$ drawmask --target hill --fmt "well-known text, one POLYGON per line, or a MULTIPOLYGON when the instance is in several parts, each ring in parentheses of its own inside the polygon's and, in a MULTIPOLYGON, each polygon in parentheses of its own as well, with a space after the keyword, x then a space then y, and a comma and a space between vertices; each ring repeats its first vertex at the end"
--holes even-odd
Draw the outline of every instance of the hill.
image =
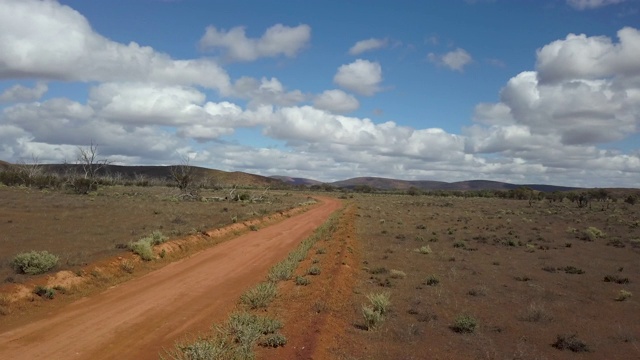
POLYGON ((579 188, 539 184, 525 184, 521 185, 494 181, 482 180, 474 180, 448 183, 439 181, 412 181, 372 177, 360 177, 331 183, 333 186, 352 189, 358 186, 371 186, 369 187, 385 190, 407 190, 411 188, 416 188, 422 190, 449 190, 453 191, 468 190, 510 190, 525 186, 535 190, 547 192, 575 190, 579 188))
POLYGON ((288 184, 296 186, 302 185, 305 186, 318 185, 322 184, 322 182, 310 179, 284 176, 270 176, 270 178, 276 179, 288 184))
MULTIPOLYGON (((267 177, 238 171, 230 172, 193 166, 190 166, 193 172, 194 182, 208 181, 216 185, 227 186, 231 185, 259 187, 267 187, 265 186, 280 187, 284 185, 281 181, 267 177)), ((173 166, 132 166, 108 165, 100 171, 98 175, 106 175, 119 176, 132 179, 138 176, 143 176, 148 178, 163 179, 171 179, 171 170, 173 166)), ((45 164, 41 167, 47 172, 51 172, 63 174, 69 171, 83 172, 81 165, 71 164, 45 164)))

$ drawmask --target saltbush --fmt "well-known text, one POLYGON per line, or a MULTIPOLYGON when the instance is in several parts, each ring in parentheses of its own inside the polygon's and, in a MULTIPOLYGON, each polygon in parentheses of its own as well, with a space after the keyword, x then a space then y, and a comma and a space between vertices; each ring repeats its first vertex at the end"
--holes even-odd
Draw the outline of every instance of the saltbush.
POLYGON ((47 251, 33 251, 26 253, 22 253, 15 256, 11 263, 12 268, 17 272, 32 275, 42 274, 52 269, 57 265, 59 258, 47 251))

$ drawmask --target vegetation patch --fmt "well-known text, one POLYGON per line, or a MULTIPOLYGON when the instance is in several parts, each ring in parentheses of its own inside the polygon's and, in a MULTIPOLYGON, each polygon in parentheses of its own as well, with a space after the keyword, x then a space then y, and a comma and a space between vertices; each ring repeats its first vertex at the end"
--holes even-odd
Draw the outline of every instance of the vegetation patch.
POLYGON ((478 326, 478 321, 473 317, 469 315, 465 314, 460 314, 455 320, 451 328, 454 331, 458 333, 473 333, 478 326))
POLYGON ((618 295, 615 300, 618 301, 625 301, 630 298, 632 297, 632 293, 629 291, 623 289, 619 291, 618 295))
POLYGON ((573 266, 567 266, 561 269, 568 274, 584 274, 585 272, 584 270, 577 268, 573 266))
POLYGON ((594 241, 605 236, 604 232, 595 227, 589 227, 583 231, 582 235, 582 239, 586 241, 594 241))
POLYGON ((262 282, 246 292, 241 296, 240 302, 250 307, 251 309, 262 308, 266 307, 275 297, 277 292, 277 288, 274 282, 262 282))
POLYGON ((32 252, 22 253, 15 256, 11 263, 12 268, 18 273, 30 275, 35 275, 45 273, 52 269, 57 265, 59 260, 58 256, 52 254, 47 251, 30 251, 32 252))
POLYGON ((34 293, 42 298, 47 299, 52 299, 56 296, 56 291, 52 288, 38 285, 34 290, 34 293))
POLYGON ((432 251, 429 245, 424 245, 426 246, 423 246, 414 250, 414 251, 419 253, 422 254, 431 254, 432 252, 432 251))
POLYGON ((583 352, 589 352, 590 350, 585 342, 577 338, 576 334, 572 334, 568 335, 557 335, 557 340, 551 345, 560 350, 569 350, 576 353, 583 352))
POLYGON ((308 278, 301 276, 297 276, 295 279, 295 284, 299 286, 306 286, 310 284, 311 282, 308 278))
POLYGON ((142 260, 147 261, 153 260, 155 257, 153 250, 153 246, 159 245, 167 241, 167 237, 163 235, 161 231, 155 231, 150 235, 140 239, 134 242, 129 243, 128 248, 134 253, 140 256, 142 260))
POLYGON ((630 280, 626 277, 622 277, 615 275, 606 275, 604 278, 604 282, 611 282, 619 284, 626 284, 630 283, 630 280))

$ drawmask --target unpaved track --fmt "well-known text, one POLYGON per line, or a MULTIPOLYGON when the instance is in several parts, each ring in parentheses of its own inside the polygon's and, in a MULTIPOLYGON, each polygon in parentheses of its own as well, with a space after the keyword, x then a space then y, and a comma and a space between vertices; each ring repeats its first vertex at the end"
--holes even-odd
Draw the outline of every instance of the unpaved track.
POLYGON ((215 321, 223 320, 246 289, 264 279, 268 269, 279 261, 303 239, 307 237, 335 211, 341 206, 337 199, 323 198, 321 205, 306 212, 255 232, 251 232, 145 275, 71 304, 50 314, 46 318, 19 328, 0 334, 0 359, 157 359, 161 349, 171 347, 174 341, 185 334, 206 330, 215 321))

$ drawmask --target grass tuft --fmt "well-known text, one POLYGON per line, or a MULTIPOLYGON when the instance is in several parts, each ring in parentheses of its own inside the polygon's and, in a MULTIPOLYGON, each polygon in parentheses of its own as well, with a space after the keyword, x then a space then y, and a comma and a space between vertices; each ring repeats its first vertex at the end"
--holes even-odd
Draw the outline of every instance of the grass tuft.
POLYGON ((262 282, 246 292, 241 296, 240 302, 250 307, 251 309, 262 308, 266 307, 275 297, 277 292, 277 286, 272 282, 262 282))
POLYGON ((454 323, 451 327, 452 330, 458 333, 473 333, 478 326, 478 322, 475 318, 471 316, 466 314, 462 314, 455 319, 454 323))

